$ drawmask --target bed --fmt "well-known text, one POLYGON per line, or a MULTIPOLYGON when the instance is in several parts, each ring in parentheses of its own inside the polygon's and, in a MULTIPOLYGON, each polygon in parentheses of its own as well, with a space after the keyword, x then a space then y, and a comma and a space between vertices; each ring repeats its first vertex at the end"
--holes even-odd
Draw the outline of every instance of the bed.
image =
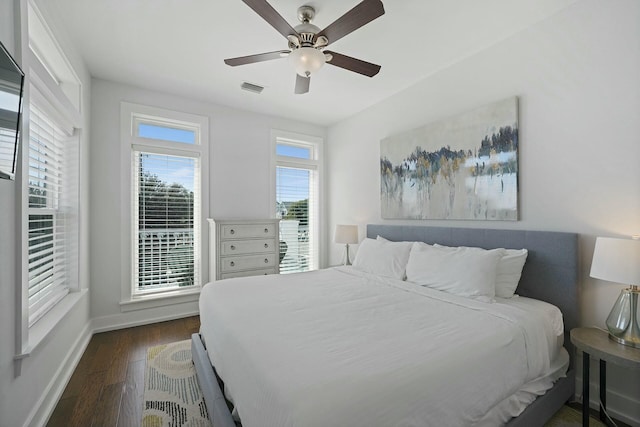
POLYGON ((556 317, 545 301, 558 308, 563 320, 556 335, 577 326, 577 235, 570 233, 383 225, 367 225, 367 238, 380 236, 391 241, 414 241, 451 246, 528 249, 528 254, 513 302, 490 304, 445 293, 398 280, 384 279, 346 267, 299 275, 258 277, 217 282, 204 288, 201 300, 201 331, 192 338, 193 359, 209 414, 216 427, 236 426, 227 397, 235 402, 244 426, 379 425, 489 425, 528 426, 543 425, 574 393, 573 351, 564 333, 564 349, 549 340, 549 329, 558 328, 557 322, 533 321, 528 316, 556 317), (456 336, 456 340, 443 341, 439 338, 456 336), (522 328, 525 323, 533 325, 531 330, 522 328))

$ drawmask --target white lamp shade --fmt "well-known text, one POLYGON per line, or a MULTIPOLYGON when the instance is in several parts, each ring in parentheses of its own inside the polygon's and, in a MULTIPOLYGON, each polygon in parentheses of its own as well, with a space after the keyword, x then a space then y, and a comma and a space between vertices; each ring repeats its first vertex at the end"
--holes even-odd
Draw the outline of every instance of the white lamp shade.
POLYGON ((301 47, 294 50, 289 54, 288 58, 291 64, 294 66, 296 73, 304 77, 307 77, 320 69, 325 63, 326 59, 323 52, 313 47, 301 47))
POLYGON ((334 242, 344 244, 353 244, 358 243, 358 227, 355 225, 336 225, 335 231, 334 242))
POLYGON ((590 276, 595 278, 628 285, 636 285, 640 284, 640 240, 598 237, 596 241, 590 274, 590 276))

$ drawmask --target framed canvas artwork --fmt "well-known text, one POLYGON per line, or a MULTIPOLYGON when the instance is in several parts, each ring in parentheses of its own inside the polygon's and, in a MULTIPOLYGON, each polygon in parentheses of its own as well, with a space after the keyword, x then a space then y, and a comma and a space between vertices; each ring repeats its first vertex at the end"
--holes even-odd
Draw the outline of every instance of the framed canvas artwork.
POLYGON ((512 97, 451 118, 429 124, 413 130, 386 138, 381 141, 380 158, 380 189, 382 217, 386 219, 447 219, 470 220, 518 220, 518 98, 512 97))

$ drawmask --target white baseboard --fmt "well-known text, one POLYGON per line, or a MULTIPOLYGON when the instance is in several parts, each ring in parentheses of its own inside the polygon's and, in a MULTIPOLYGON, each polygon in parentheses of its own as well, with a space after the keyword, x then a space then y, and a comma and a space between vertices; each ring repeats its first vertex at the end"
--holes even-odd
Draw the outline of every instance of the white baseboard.
POLYGON ((86 349, 93 334, 88 323, 74 343, 47 386, 43 391, 37 403, 29 414, 23 426, 25 427, 34 426, 45 426, 51 416, 71 377, 86 349))
POLYGON ((200 311, 196 310, 187 310, 180 312, 157 316, 140 318, 126 313, 99 317, 91 319, 92 333, 97 333, 121 329, 173 320, 198 315, 200 311))
POLYGON ((184 312, 150 318, 129 318, 124 314, 94 318, 85 327, 70 349, 51 380, 27 418, 23 427, 38 426, 45 426, 51 416, 88 345, 92 337, 96 333, 155 323, 197 315, 198 311, 189 310, 184 312))
MULTIPOLYGON (((637 408, 640 407, 640 402, 628 396, 621 394, 611 387, 607 387, 607 411, 610 416, 631 426, 640 427, 640 420, 637 408)), ((589 402, 592 409, 599 410, 599 383, 596 381, 590 381, 590 397, 589 402)), ((576 375, 576 398, 582 401, 582 378, 576 375)))

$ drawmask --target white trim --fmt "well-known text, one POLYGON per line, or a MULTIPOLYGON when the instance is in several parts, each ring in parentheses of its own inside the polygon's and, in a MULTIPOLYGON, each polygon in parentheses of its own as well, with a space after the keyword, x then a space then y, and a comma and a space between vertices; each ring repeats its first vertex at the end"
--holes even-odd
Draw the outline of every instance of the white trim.
MULTIPOLYGON (((640 417, 634 417, 635 412, 635 408, 640 407, 640 401, 634 399, 624 394, 618 392, 607 385, 606 391, 607 393, 607 411, 612 417, 629 425, 640 425, 640 417)), ((589 407, 597 411, 599 409, 599 380, 589 380, 590 388, 590 392, 589 407)), ((576 371, 576 383, 575 387, 576 395, 576 399, 582 402, 582 373, 576 371)), ((597 359, 590 372, 596 372, 597 368, 597 359)), ((594 363, 593 359, 590 363, 594 363)), ((593 377, 597 377, 595 374, 593 377)))
MULTIPOLYGON (((41 62, 42 68, 66 100, 73 106, 72 110, 79 116, 83 111, 82 100, 83 86, 80 78, 71 64, 39 8, 34 0, 30 0, 27 2, 28 38, 27 49, 32 53, 37 62, 41 62), (42 51, 43 47, 47 50, 46 54, 42 51), (46 46, 37 46, 40 42, 46 46)), ((30 63, 34 62, 29 58, 30 63)))
POLYGON ((325 148, 324 138, 320 137, 275 129, 271 129, 270 134, 271 149, 269 177, 270 189, 270 208, 273 216, 275 217, 276 196, 276 167, 280 165, 286 167, 298 168, 303 167, 318 172, 320 177, 318 181, 318 202, 317 213, 318 219, 315 232, 317 240, 316 254, 318 258, 317 263, 317 268, 322 268, 326 265, 325 258, 326 251, 324 250, 326 239, 325 235, 326 213, 326 208, 324 207, 325 193, 325 184, 326 179, 324 154, 325 148), (313 148, 313 159, 302 159, 284 156, 278 156, 275 151, 279 141, 283 141, 286 144, 296 146, 313 148))
POLYGON ((124 317, 130 314, 132 317, 137 313, 131 312, 126 315, 120 314, 104 316, 93 318, 91 323, 94 334, 98 333, 151 324, 195 316, 199 315, 199 310, 197 309, 191 309, 181 312, 174 312, 171 314, 142 319, 129 318, 129 319, 123 321, 124 317))
POLYGON ((120 306, 122 312, 126 312, 176 303, 176 298, 190 301, 194 293, 198 294, 208 275, 208 233, 203 220, 209 217, 209 139, 209 117, 127 102, 120 102, 121 173, 120 177, 121 199, 121 301, 120 306), (179 156, 199 158, 200 166, 200 249, 199 253, 200 271, 200 282, 186 290, 174 289, 153 295, 135 294, 133 287, 133 250, 134 246, 132 224, 132 150, 150 151, 179 156), (150 139, 136 136, 135 125, 144 120, 161 124, 166 123, 175 126, 180 123, 188 129, 197 130, 199 137, 199 143, 191 144, 150 139))
POLYGON ((299 159, 294 160, 290 157, 280 156, 276 156, 276 165, 284 167, 298 168, 302 167, 306 169, 313 170, 320 170, 319 163, 317 160, 299 159))
POLYGON ((46 425, 54 411, 67 385, 87 347, 93 335, 91 325, 89 322, 79 335, 47 386, 42 392, 40 397, 28 415, 23 425, 25 427, 40 425, 46 425))
POLYGON ((37 350, 40 345, 46 342, 50 335, 60 322, 76 305, 88 292, 87 288, 76 292, 70 292, 63 298, 37 322, 29 328, 28 341, 27 346, 14 356, 14 360, 18 360, 27 357, 32 353, 37 350))
POLYGON ((165 146, 162 141, 158 141, 158 146, 152 146, 148 144, 144 145, 136 144, 131 144, 131 148, 136 151, 145 152, 151 152, 154 154, 161 154, 181 157, 196 158, 202 158, 200 150, 196 150, 180 149, 175 147, 175 145, 169 146, 165 146))
POLYGON ((122 312, 159 307, 184 303, 198 301, 202 287, 200 286, 194 286, 184 290, 180 289, 172 289, 165 291, 162 293, 155 293, 147 295, 137 295, 130 299, 121 301, 120 306, 122 312))
POLYGON ((87 348, 90 341, 94 334, 121 329, 179 319, 199 315, 199 310, 190 309, 183 312, 139 320, 130 319, 126 321, 122 321, 123 314, 93 318, 87 324, 73 344, 47 386, 43 391, 24 422, 23 427, 46 425, 54 411, 70 380, 87 348))
POLYGON ((28 105, 35 100, 39 104, 44 104, 41 108, 45 109, 46 113, 53 116, 57 123, 70 135, 73 133, 73 128, 80 128, 82 121, 81 115, 75 108, 53 79, 51 79, 44 66, 37 58, 31 49, 29 52, 29 82, 34 85, 40 93, 31 93, 29 104, 25 104, 28 109, 28 105))
MULTIPOLYGON (((28 221, 29 209, 28 205, 29 155, 29 129, 31 122, 29 108, 32 102, 32 98, 37 99, 44 103, 55 120, 62 121, 73 133, 73 127, 80 128, 83 122, 80 107, 82 88, 78 77, 33 0, 16 2, 20 5, 16 15, 21 23, 19 37, 21 67, 26 74, 25 78, 19 150, 18 155, 16 181, 17 190, 16 205, 16 258, 20 261, 16 262, 15 303, 15 358, 14 366, 15 374, 20 376, 21 360, 33 352, 49 335, 59 321, 68 314, 84 293, 72 292, 63 298, 51 311, 52 322, 48 321, 48 313, 44 315, 43 320, 29 327, 28 264, 28 221), (68 75, 75 79, 78 89, 78 104, 76 108, 45 67, 29 47, 30 11, 45 31, 56 52, 67 68, 68 75)), ((79 287, 78 269, 71 287, 72 291, 79 287)), ((77 203, 80 197, 78 181, 77 203)), ((78 228, 77 236, 78 242, 80 233, 78 228)))

